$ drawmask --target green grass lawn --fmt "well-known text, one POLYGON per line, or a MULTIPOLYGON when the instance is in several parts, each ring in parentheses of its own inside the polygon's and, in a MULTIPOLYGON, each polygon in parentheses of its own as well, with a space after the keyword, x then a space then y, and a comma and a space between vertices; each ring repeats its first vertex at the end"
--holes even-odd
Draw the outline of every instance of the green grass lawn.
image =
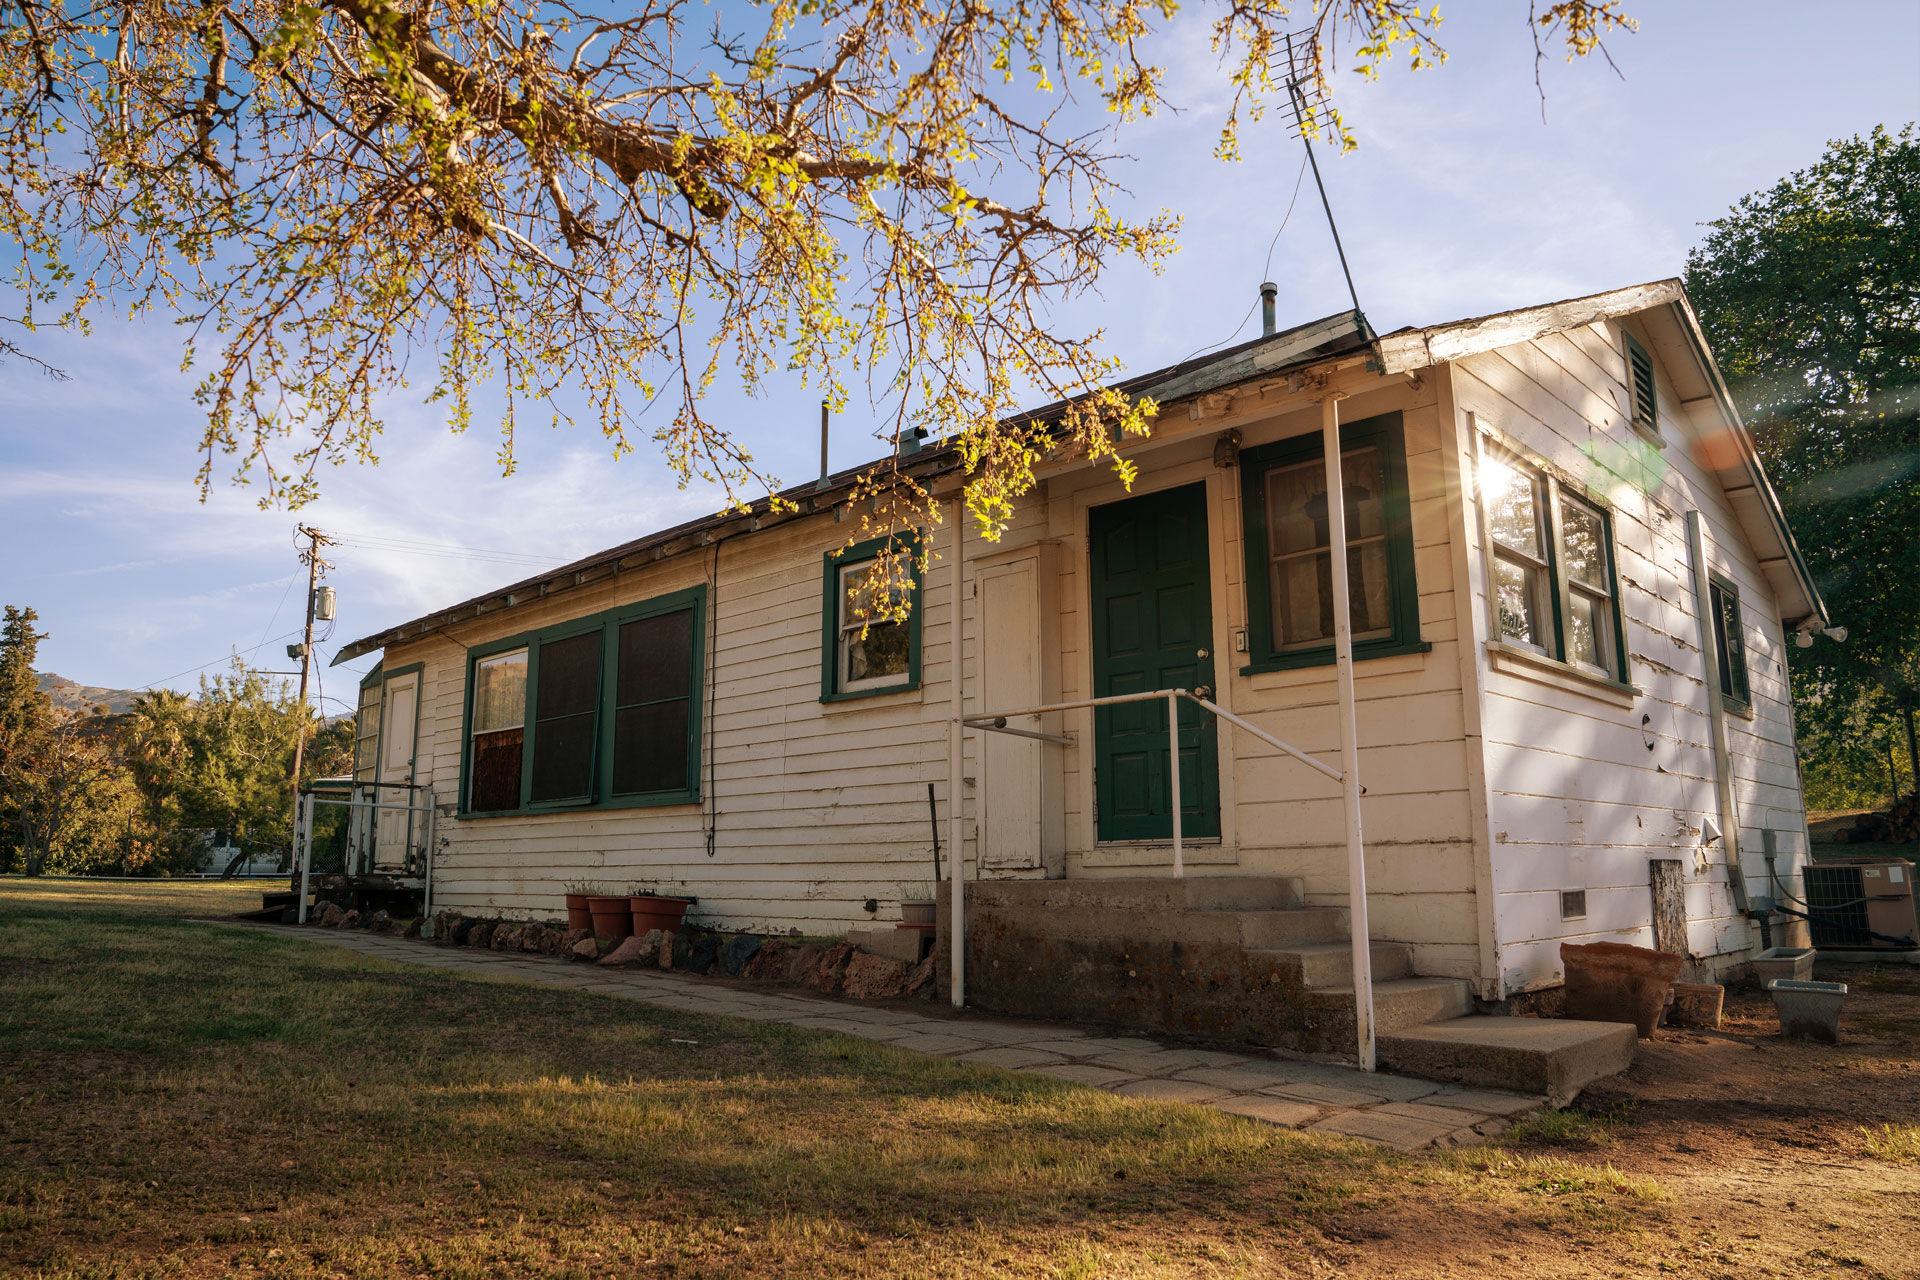
POLYGON ((1445 1206, 1455 1226, 1481 1217, 1592 1240, 1662 1211, 1658 1184, 1552 1156, 1520 1157, 1497 1148, 1423 1158, 1290 1132, 1206 1109, 1136 1101, 1037 1077, 979 1069, 867 1042, 758 1023, 675 1014, 601 996, 408 968, 292 937, 191 920, 257 904, 258 886, 100 884, 0 879, 0 1272, 44 1277, 253 1276, 1251 1276, 1308 1272, 1313 1253, 1370 1209, 1445 1206))

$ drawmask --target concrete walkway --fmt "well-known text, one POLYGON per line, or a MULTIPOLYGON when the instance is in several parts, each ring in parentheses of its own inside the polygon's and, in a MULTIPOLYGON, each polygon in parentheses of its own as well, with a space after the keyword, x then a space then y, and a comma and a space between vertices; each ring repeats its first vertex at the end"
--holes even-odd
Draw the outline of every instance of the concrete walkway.
POLYGON ((1061 1025, 950 1014, 946 1007, 879 1005, 666 971, 601 967, 546 957, 459 948, 345 930, 258 925, 254 927, 421 967, 588 991, 696 1014, 728 1016, 850 1035, 963 1062, 1046 1075, 1134 1097, 1204 1105, 1292 1128, 1358 1137, 1409 1151, 1474 1143, 1501 1132, 1516 1116, 1545 1104, 1545 1098, 1461 1087, 1358 1070, 1336 1064, 1203 1050, 1134 1037, 1103 1036, 1061 1025))

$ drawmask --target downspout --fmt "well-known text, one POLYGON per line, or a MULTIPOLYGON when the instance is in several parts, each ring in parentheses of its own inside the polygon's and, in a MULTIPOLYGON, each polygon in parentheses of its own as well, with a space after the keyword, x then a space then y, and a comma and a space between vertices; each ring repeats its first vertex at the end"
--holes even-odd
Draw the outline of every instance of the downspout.
POLYGON ((1751 908, 1740 855, 1738 818, 1727 738, 1724 708, 1720 697, 1721 681, 1711 613, 1711 601, 1700 512, 1696 509, 1685 513, 1692 585, 1705 681, 1717 809, 1727 861, 1729 885, 1735 910, 1745 916, 1751 908))
POLYGON ((953 1008, 965 1007, 965 944, 963 778, 964 655, 963 651, 964 579, 964 521, 966 513, 964 491, 954 499, 950 523, 952 529, 950 610, 949 823, 950 920, 949 925, 950 965, 950 997, 953 1008))

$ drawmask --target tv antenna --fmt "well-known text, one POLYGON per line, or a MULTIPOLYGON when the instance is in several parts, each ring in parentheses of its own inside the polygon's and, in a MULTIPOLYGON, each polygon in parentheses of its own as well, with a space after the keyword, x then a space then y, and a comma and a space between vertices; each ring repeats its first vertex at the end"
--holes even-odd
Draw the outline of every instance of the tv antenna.
POLYGON ((1284 56, 1284 78, 1293 115, 1292 133, 1302 141, 1313 173, 1355 312, 1360 315, 1361 308, 1330 204, 1311 144, 1313 138, 1330 120, 1327 83, 1321 72, 1314 29, 1283 35, 1283 49, 1276 51, 1284 56))

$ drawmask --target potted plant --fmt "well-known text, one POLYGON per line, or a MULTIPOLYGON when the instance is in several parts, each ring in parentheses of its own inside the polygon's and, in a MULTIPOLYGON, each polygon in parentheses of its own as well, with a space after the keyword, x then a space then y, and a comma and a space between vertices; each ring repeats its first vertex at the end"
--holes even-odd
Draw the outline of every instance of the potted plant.
POLYGON ((934 924, 936 906, 932 892, 924 884, 900 885, 902 923, 921 926, 934 924))
POLYGON ((591 917, 591 928, 598 938, 621 939, 632 935, 633 921, 626 896, 617 894, 587 895, 587 902, 591 917))
POLYGON ((670 933, 679 931, 686 911, 699 900, 691 895, 677 895, 663 894, 652 886, 634 885, 629 887, 628 903, 632 930, 638 936, 655 929, 670 933))
POLYGON ((589 901, 591 897, 609 895, 609 887, 597 881, 567 883, 564 887, 568 929, 590 929, 594 928, 589 901))

